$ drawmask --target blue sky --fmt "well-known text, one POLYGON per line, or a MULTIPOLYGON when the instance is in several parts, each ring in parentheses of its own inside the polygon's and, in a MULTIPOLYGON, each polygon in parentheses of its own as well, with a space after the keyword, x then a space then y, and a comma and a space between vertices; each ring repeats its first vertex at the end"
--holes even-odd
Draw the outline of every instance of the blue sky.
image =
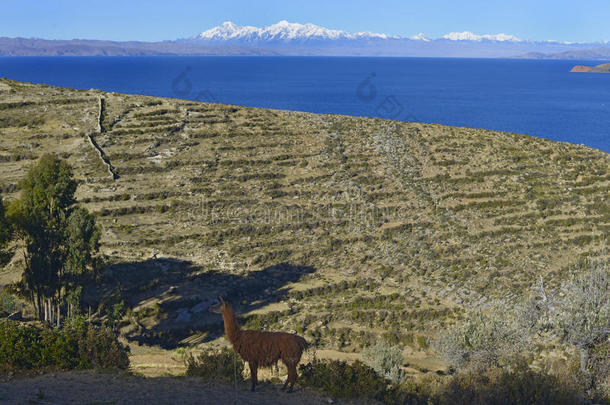
POLYGON ((589 41, 610 40, 610 0, 575 1, 571 0, 381 0, 309 0, 305 1, 277 0, 173 1, 145 0, 2 0, 0 15, 0 36, 17 37, 33 37, 53 39, 70 39, 74 38, 153 41, 189 37, 228 20, 241 25, 266 26, 285 19, 292 22, 311 23, 350 32, 371 31, 404 36, 408 36, 421 32, 433 38, 455 31, 472 31, 478 34, 506 33, 533 40, 589 41))

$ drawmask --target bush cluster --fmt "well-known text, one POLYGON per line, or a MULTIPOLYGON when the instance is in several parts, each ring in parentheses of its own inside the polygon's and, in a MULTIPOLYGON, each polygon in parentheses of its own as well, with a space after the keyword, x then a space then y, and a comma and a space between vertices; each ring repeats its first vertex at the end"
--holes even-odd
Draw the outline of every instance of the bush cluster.
POLYGON ((0 291, 0 316, 7 316, 12 314, 18 307, 15 298, 10 294, 5 291, 0 291))
POLYGON ((364 398, 384 401, 388 403, 394 391, 390 386, 390 381, 381 376, 370 367, 359 361, 350 364, 344 361, 332 360, 323 360, 315 359, 313 362, 300 366, 299 370, 300 378, 299 380, 303 386, 320 389, 337 398, 364 398))
POLYGON ((240 357, 236 355, 232 349, 224 348, 219 351, 214 351, 204 352, 197 356, 187 355, 185 361, 187 366, 186 375, 189 376, 200 377, 207 381, 212 380, 223 380, 229 382, 233 382, 235 378, 239 382, 243 381, 243 377, 244 363, 240 357))
POLYGON ((374 345, 363 350, 362 355, 364 362, 375 370, 379 374, 396 383, 401 382, 405 374, 401 368, 403 360, 402 350, 398 347, 389 345, 389 344, 383 341, 379 341, 374 345))
POLYGON ((51 329, 35 327, 4 319, 0 321, 0 374, 32 370, 60 370, 100 368, 105 369, 111 368, 124 369, 129 368, 128 348, 119 342, 111 329, 93 325, 81 319, 77 319, 68 323, 61 329, 51 329))
POLYGON ((485 370, 462 372, 448 378, 432 377, 419 382, 419 386, 413 384, 410 389, 415 389, 421 397, 427 398, 429 404, 442 405, 493 405, 514 404, 543 405, 550 404, 565 405, 582 403, 582 397, 578 392, 578 386, 570 379, 532 370, 526 362, 518 362, 509 369, 496 367, 485 370))
POLYGON ((388 404, 469 405, 492 405, 515 404, 541 405, 552 404, 576 404, 583 403, 583 398, 579 393, 577 381, 569 375, 553 375, 531 369, 526 361, 516 361, 510 369, 495 367, 484 370, 471 370, 448 376, 431 374, 419 379, 408 378, 399 384, 393 384, 366 365, 358 361, 351 364, 341 361, 316 360, 300 367, 300 381, 303 386, 322 390, 336 398, 376 400, 388 404))

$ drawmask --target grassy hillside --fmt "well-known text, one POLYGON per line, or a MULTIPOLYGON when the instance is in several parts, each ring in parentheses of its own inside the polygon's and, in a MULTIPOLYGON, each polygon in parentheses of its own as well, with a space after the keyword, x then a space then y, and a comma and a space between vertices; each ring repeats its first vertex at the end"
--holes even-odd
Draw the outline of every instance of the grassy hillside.
MULTIPOLYGON (((4 197, 15 198, 15 185, 41 154, 53 152, 70 161, 79 180, 78 200, 96 214, 104 230, 102 250, 110 262, 103 284, 89 302, 110 305, 123 299, 130 310, 121 331, 131 340, 171 347, 204 342, 221 334, 218 317, 205 311, 210 300, 221 294, 236 304, 248 326, 299 332, 322 348, 355 352, 378 336, 414 347, 460 316, 465 307, 481 306, 498 295, 515 300, 541 276, 555 286, 587 255, 597 255, 610 230, 610 155, 599 150, 511 133, 374 119, 260 109, 93 91, 81 91, 2 80, 0 84, 0 187, 4 197)), ((19 261, 0 274, 0 284, 19 278, 19 261)))

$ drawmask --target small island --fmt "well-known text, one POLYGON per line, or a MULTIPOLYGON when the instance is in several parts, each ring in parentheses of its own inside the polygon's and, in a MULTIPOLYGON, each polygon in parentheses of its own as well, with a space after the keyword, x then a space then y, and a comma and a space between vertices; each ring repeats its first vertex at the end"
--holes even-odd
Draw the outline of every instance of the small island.
POLYGON ((597 66, 592 66, 594 67, 581 65, 574 66, 571 70, 571 72, 578 73, 610 73, 610 63, 605 63, 607 64, 601 64, 597 66))

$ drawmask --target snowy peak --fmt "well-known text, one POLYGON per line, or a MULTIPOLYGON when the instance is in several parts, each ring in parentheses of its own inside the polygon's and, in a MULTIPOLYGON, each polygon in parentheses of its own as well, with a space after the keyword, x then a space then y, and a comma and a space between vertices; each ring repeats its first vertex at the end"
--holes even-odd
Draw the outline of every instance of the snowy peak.
POLYGON ((431 40, 422 33, 419 33, 415 35, 409 37, 409 39, 414 40, 418 40, 426 42, 428 42, 431 40))
POLYGON ((362 38, 366 39, 367 38, 373 38, 386 39, 395 38, 393 39, 400 38, 395 36, 390 36, 386 34, 377 33, 371 32, 358 32, 358 33, 351 35, 350 34, 350 38, 358 38, 358 39, 362 38))
POLYGON ((487 40, 503 42, 507 41, 514 42, 521 42, 520 39, 513 35, 509 35, 501 33, 493 35, 478 35, 468 31, 462 32, 454 32, 447 34, 441 38, 454 41, 474 41, 479 42, 483 40, 487 40))
POLYGON ((303 39, 310 39, 314 38, 319 39, 340 39, 348 37, 348 34, 343 31, 337 30, 332 30, 309 23, 305 24, 291 23, 283 19, 282 21, 259 30, 261 35, 265 39, 282 39, 286 40, 303 39))
POLYGON ((275 24, 261 28, 250 26, 239 26, 229 21, 225 22, 219 26, 215 27, 200 34, 195 38, 205 40, 234 40, 257 41, 269 41, 278 40, 282 41, 301 40, 329 40, 352 39, 387 39, 392 37, 385 34, 374 33, 370 32, 361 32, 354 34, 339 30, 334 30, 308 23, 306 24, 293 23, 283 20, 275 24))
POLYGON ((203 39, 211 39, 224 40, 244 38, 254 34, 258 33, 259 29, 257 27, 249 26, 239 26, 230 21, 227 21, 220 25, 204 32, 199 35, 198 38, 203 39))

